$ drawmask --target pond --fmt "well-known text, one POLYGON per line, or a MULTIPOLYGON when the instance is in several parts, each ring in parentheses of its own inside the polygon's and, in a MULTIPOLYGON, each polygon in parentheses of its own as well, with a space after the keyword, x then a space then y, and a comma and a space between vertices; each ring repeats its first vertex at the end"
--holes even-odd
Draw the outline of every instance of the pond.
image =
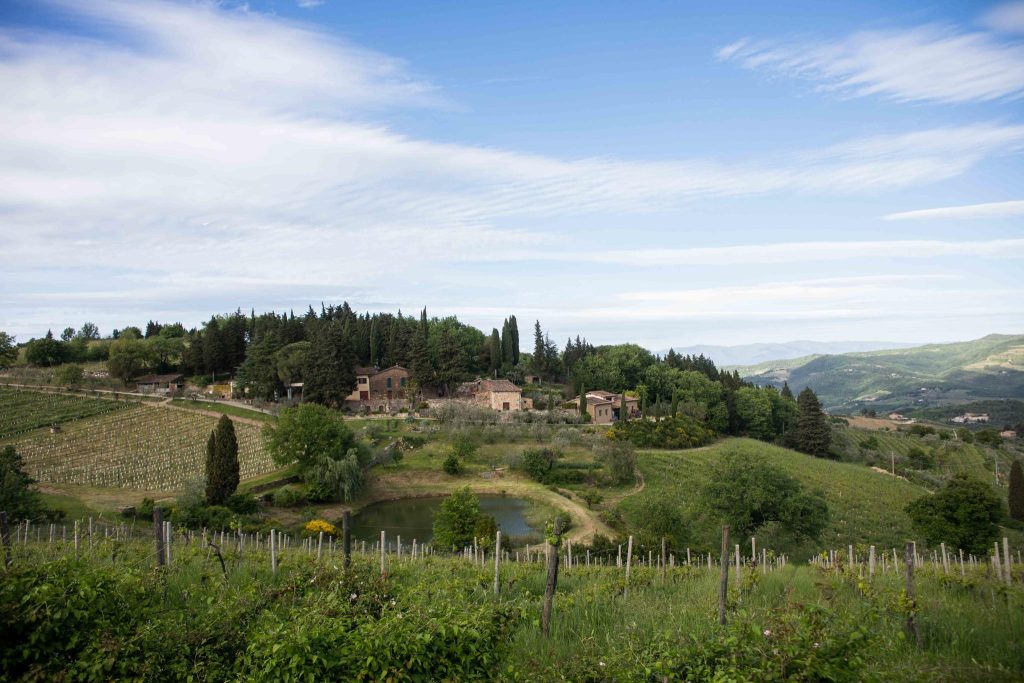
MULTIPOLYGON (((440 507, 443 497, 409 498, 371 504, 353 516, 352 535, 355 540, 379 541, 381 529, 385 531, 390 542, 400 535, 405 545, 415 539, 420 543, 429 543, 432 538, 433 515, 440 507)), ((497 495, 478 495, 481 513, 494 516, 503 537, 528 535, 538 531, 527 522, 526 515, 530 505, 529 500, 497 495)))

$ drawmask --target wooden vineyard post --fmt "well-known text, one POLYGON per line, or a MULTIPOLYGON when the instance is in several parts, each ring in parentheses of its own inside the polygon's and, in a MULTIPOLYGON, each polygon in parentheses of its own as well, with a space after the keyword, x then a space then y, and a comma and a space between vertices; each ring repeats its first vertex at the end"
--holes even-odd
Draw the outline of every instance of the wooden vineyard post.
POLYGON ((496 531, 496 540, 494 558, 495 571, 494 576, 494 591, 495 595, 500 594, 500 568, 501 546, 501 531, 496 531))
POLYGON ((351 566, 351 512, 347 510, 343 512, 343 565, 346 570, 351 566))
POLYGON ((166 563, 169 567, 172 562, 173 527, 170 521, 165 521, 164 545, 166 552, 166 563))
POLYGON ((666 555, 666 540, 665 536, 662 536, 661 543, 661 574, 663 579, 665 578, 667 570, 666 555))
POLYGON ((386 566, 385 562, 386 542, 386 537, 385 532, 383 529, 380 533, 380 573, 382 578, 386 578, 386 566))
POLYGON ((80 542, 79 527, 79 520, 76 519, 74 525, 74 537, 75 559, 77 562, 79 559, 80 542))
POLYGON ((869 546, 869 577, 873 578, 875 572, 876 558, 876 549, 874 545, 869 546))
POLYGON ((905 608, 907 612, 905 627, 907 635, 916 646, 920 647, 920 634, 915 619, 916 603, 915 596, 914 581, 915 551, 913 543, 907 543, 905 547, 906 589, 906 599, 907 603, 905 608))
POLYGON ((163 566, 165 561, 165 554, 163 534, 164 533, 163 510, 159 507, 155 507, 153 511, 153 517, 155 538, 157 565, 159 567, 163 566))
POLYGON ((719 590, 719 625, 726 625, 726 606, 728 586, 729 560, 729 526, 725 525, 722 529, 721 562, 719 590))
POLYGON ((556 517, 553 527, 553 536, 547 539, 549 550, 547 557, 547 578, 541 623, 542 633, 547 638, 550 634, 550 625, 553 599, 557 586, 557 581, 559 558, 558 548, 561 540, 561 519, 556 517))
POLYGON ((740 548, 739 544, 735 544, 735 553, 736 575, 736 580, 738 583, 741 579, 741 569, 740 548))
POLYGON ((1008 541, 1008 537, 1003 537, 1003 547, 1004 575, 1005 581, 1007 586, 1011 586, 1012 582, 1011 569, 1011 563, 1012 559, 1009 550, 1008 541))
POLYGON ((627 552, 625 571, 624 597, 628 596, 628 591, 631 567, 633 537, 632 535, 628 537, 627 552))
POLYGON ((276 546, 277 540, 277 534, 275 529, 271 529, 270 532, 269 539, 271 563, 272 572, 275 576, 277 573, 277 550, 276 546))
POLYGON ((959 553, 960 571, 961 577, 965 577, 965 570, 964 565, 963 552, 962 548, 959 549, 959 553))
POLYGON ((940 544, 941 548, 942 562, 943 566, 944 574, 949 575, 949 566, 948 557, 945 544, 944 542, 940 544))
POLYGON ((320 562, 322 553, 323 539, 323 531, 320 531, 318 535, 317 552, 316 558, 318 563, 320 562))
POLYGON ((0 537, 4 546, 5 560, 5 568, 11 566, 12 560, 10 533, 7 513, 4 511, 0 513, 0 537))

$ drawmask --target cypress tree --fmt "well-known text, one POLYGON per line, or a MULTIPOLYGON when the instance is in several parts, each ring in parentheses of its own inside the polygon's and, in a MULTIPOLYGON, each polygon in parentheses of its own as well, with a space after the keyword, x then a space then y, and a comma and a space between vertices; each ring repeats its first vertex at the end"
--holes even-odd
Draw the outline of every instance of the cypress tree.
POLYGON ((819 457, 824 457, 828 455, 831 441, 831 430, 827 418, 815 393, 808 386, 800 393, 797 401, 798 407, 798 415, 792 433, 791 431, 794 448, 799 451, 819 457))
POLYGON ((545 368, 546 354, 546 348, 545 339, 538 319, 535 323, 535 342, 533 356, 531 364, 531 368, 534 373, 539 376, 543 376, 545 368))
POLYGON ((649 408, 648 395, 646 389, 642 394, 641 400, 642 402, 641 411, 641 415, 642 419, 646 420, 649 412, 649 408))
POLYGON ((413 335, 411 365, 413 379, 421 389, 433 381, 433 362, 429 347, 429 324, 426 317, 426 309, 424 308, 421 314, 420 322, 413 335))
POLYGON ((671 417, 674 418, 676 417, 678 412, 679 400, 678 389, 673 389, 672 397, 671 402, 671 417))
POLYGON ((237 454, 238 446, 233 423, 227 415, 223 415, 210 435, 207 445, 206 472, 206 499, 210 505, 222 505, 236 490, 240 480, 240 468, 237 454))
POLYGON ((1009 514, 1012 519, 1020 521, 1024 521, 1024 469, 1021 464, 1020 460, 1015 460, 1010 468, 1008 498, 1009 514))
POLYGON ((501 367, 502 361, 502 353, 500 337, 497 328, 492 328, 489 345, 489 366, 492 376, 501 367))
POLYGON ((621 421, 628 421, 630 416, 629 413, 629 409, 626 395, 624 391, 621 396, 620 411, 619 417, 621 421))
POLYGON ((790 400, 794 400, 794 396, 789 386, 788 387, 788 382, 784 381, 783 387, 780 393, 783 398, 790 400))
POLYGON ((585 388, 582 384, 580 388, 579 410, 581 416, 587 415, 587 400, 585 388))
POLYGON ((513 367, 519 364, 520 352, 520 340, 516 317, 513 315, 509 317, 509 328, 511 339, 511 364, 513 367))

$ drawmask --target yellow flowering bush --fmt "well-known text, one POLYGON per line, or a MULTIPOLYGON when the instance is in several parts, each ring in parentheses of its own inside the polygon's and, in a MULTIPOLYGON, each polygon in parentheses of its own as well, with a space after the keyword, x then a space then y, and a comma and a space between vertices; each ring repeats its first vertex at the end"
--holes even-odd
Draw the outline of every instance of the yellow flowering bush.
POLYGON ((320 519, 316 519, 308 522, 304 528, 307 534, 314 535, 318 535, 320 531, 327 535, 336 535, 337 531, 336 527, 328 522, 320 519))

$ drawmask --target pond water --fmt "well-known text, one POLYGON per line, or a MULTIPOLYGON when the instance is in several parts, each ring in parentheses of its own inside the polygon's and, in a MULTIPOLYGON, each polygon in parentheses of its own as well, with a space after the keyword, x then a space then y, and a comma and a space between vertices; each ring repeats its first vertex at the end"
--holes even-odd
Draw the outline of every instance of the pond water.
MULTIPOLYGON (((379 541, 381 529, 386 532, 388 540, 392 541, 400 534, 404 545, 416 539, 418 543, 429 543, 432 538, 433 515, 439 508, 444 497, 409 498, 372 504, 363 509, 354 516, 352 522, 352 535, 354 539, 370 542, 379 541)), ((525 516, 530 504, 527 500, 512 497, 479 495, 480 511, 495 517, 503 537, 531 534, 537 531, 526 520, 525 516)))

